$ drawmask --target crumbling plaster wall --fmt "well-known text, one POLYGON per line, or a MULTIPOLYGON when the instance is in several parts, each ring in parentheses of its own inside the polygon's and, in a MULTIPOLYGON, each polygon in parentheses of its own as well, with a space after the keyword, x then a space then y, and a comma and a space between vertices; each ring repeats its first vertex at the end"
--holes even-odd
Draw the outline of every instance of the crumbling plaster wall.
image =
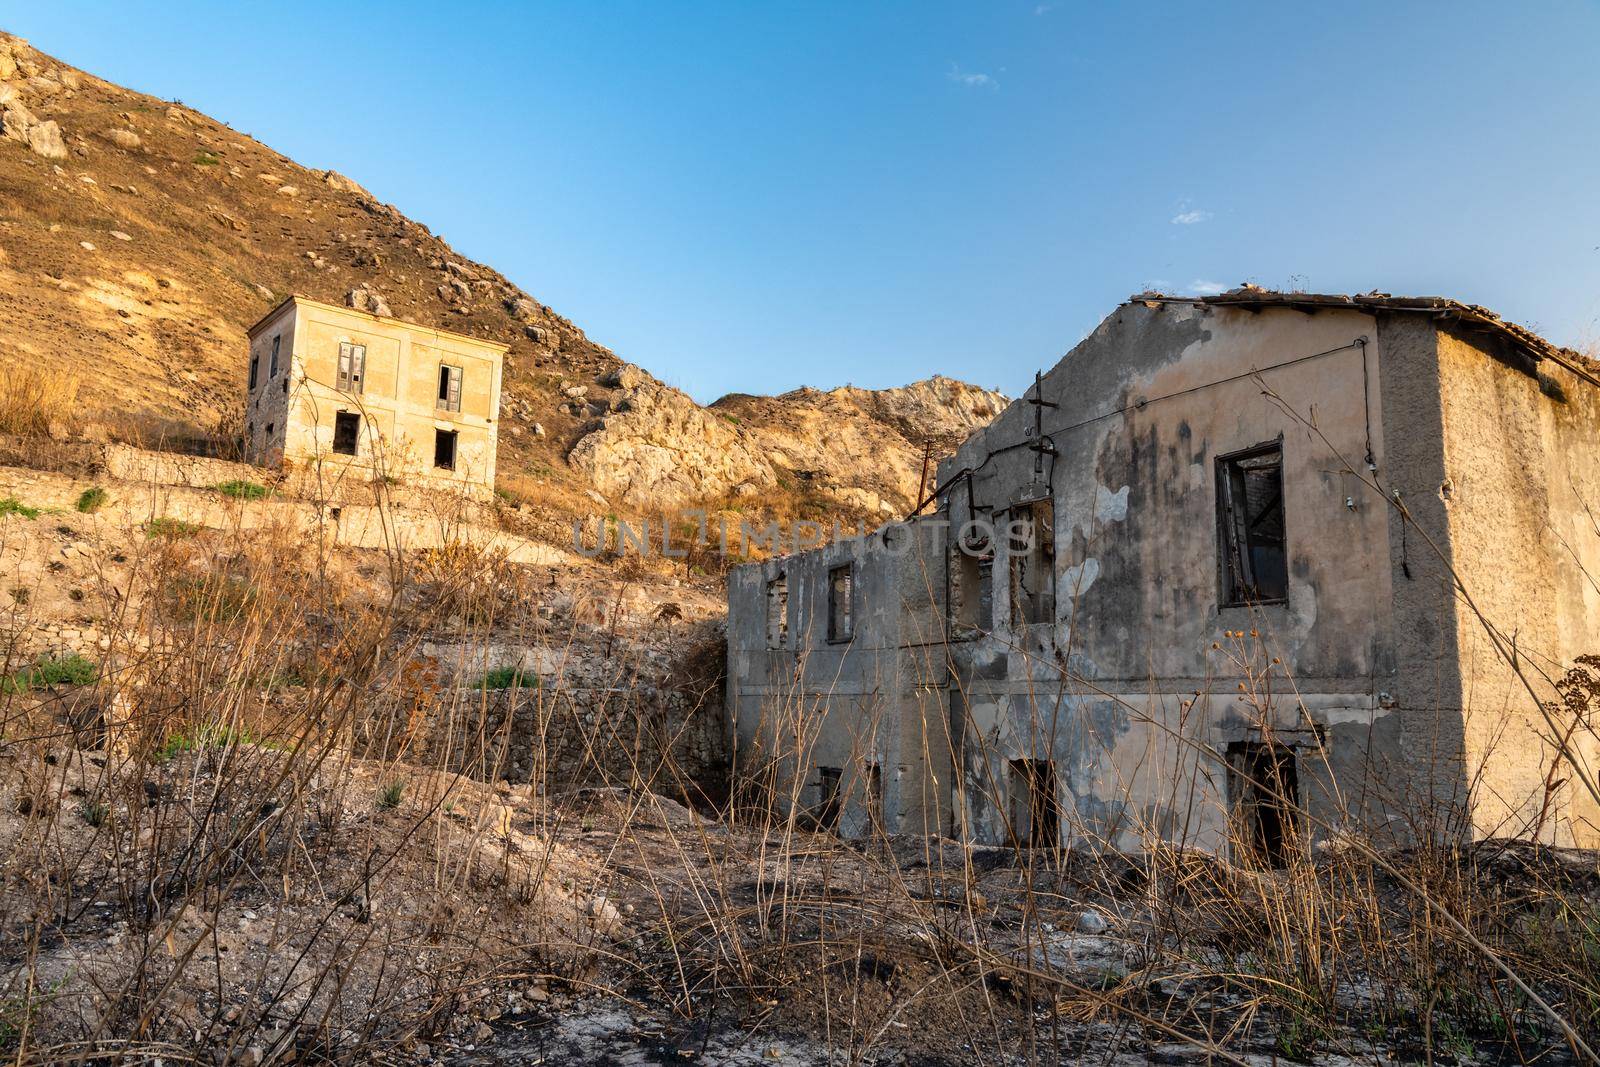
POLYGON ((891 524, 865 538, 841 541, 821 549, 736 568, 729 574, 729 718, 734 734, 735 774, 768 776, 780 809, 813 810, 820 801, 817 767, 841 768, 842 831, 853 836, 869 829, 869 766, 880 767, 882 809, 889 832, 949 832, 948 790, 951 741, 946 731, 949 675, 942 638, 944 585, 942 529, 932 524, 891 524), (828 640, 828 572, 846 563, 853 565, 853 634, 847 642, 828 640), (767 585, 781 575, 787 583, 788 645, 782 649, 767 648, 767 585))
MULTIPOLYGON (((1600 811, 1569 767, 1558 767, 1552 729, 1535 702, 1554 697, 1550 683, 1579 655, 1600 653, 1600 463, 1594 448, 1600 426, 1600 390, 1548 360, 1535 364, 1491 338, 1446 328, 1436 332, 1444 470, 1433 495, 1448 531, 1450 557, 1468 598, 1453 598, 1453 637, 1459 656, 1458 690, 1452 703, 1464 723, 1465 774, 1472 783, 1472 831, 1479 837, 1525 834, 1536 828, 1541 837, 1563 843, 1600 844, 1600 811), (1501 651, 1476 613, 1472 604, 1494 626, 1501 651), (1521 676, 1506 661, 1506 650, 1514 650, 1521 676), (1547 782, 1566 781, 1547 796, 1547 782)), ((1592 779, 1597 763, 1591 734, 1580 728, 1572 740, 1592 779)))
MULTIPOLYGON (((1382 356, 1374 319, 1361 312, 1248 311, 1173 303, 1122 306, 1043 379, 1043 429, 1058 453, 1053 478, 1058 614, 1054 626, 1015 626, 1008 616, 1004 539, 996 550, 993 616, 979 624, 986 635, 952 646, 968 716, 963 742, 964 817, 978 840, 1007 839, 1006 768, 1015 757, 1054 760, 1069 836, 1128 847, 1154 834, 1220 849, 1226 832, 1225 775, 1214 755, 1228 741, 1258 739, 1265 728, 1300 753, 1301 791, 1317 835, 1346 818, 1337 782, 1362 780, 1370 750, 1388 745, 1398 726, 1377 698, 1396 670, 1389 613, 1388 532, 1385 511, 1344 469, 1364 462, 1368 441, 1381 468, 1383 445, 1377 368, 1382 356), (1286 605, 1220 609, 1215 491, 1216 457, 1281 438, 1290 575, 1286 605), (1247 667, 1271 677, 1272 696, 1239 693, 1247 667), (1226 633, 1259 634, 1239 642, 1226 633)), ((959 530, 977 504, 1003 510, 1034 481, 1033 408, 1017 401, 939 469, 952 528, 959 530)))

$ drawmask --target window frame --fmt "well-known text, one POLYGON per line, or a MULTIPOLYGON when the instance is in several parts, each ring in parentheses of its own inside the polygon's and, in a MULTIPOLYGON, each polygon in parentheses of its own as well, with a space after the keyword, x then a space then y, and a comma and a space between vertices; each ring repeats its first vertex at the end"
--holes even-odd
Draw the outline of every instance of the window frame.
POLYGON ((259 377, 260 358, 258 353, 251 356, 249 370, 248 391, 253 391, 257 388, 259 377))
POLYGON ((1215 495, 1217 551, 1218 610, 1266 606, 1285 606, 1289 600, 1289 536, 1284 479, 1283 436, 1219 456, 1215 460, 1215 495), (1281 596, 1249 598, 1234 595, 1243 587, 1242 577, 1237 573, 1234 557, 1241 548, 1248 549, 1248 540, 1241 546, 1236 522, 1231 518, 1233 488, 1229 471, 1240 463, 1274 454, 1277 458, 1278 486, 1277 507, 1282 528, 1283 592, 1281 596))
POLYGON ((341 341, 336 366, 336 389, 342 392, 353 394, 364 394, 366 345, 347 341, 341 341))
POLYGON ((788 594, 788 577, 786 573, 780 573, 765 583, 764 590, 765 643, 768 650, 787 650, 790 645, 790 638, 788 594))
POLYGON ((856 599, 855 560, 828 567, 826 596, 827 618, 827 641, 831 644, 847 643, 853 640, 856 629, 856 599), (844 604, 844 626, 840 627, 839 606, 835 576, 842 572, 845 579, 847 600, 844 604))
POLYGON ((439 394, 436 398, 436 410, 459 413, 461 408, 464 379, 464 367, 441 362, 438 382, 439 394))
POLYGON ((275 335, 273 336, 268 378, 269 381, 275 378, 278 372, 281 340, 281 335, 275 335))

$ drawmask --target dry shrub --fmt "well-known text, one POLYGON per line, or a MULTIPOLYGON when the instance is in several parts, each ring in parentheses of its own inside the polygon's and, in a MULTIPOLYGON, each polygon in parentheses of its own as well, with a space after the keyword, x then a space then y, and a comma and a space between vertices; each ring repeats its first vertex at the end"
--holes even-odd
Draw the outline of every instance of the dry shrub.
POLYGON ((79 416, 79 378, 72 374, 49 374, 35 367, 10 367, 0 378, 0 432, 22 436, 65 436, 77 427, 79 416))

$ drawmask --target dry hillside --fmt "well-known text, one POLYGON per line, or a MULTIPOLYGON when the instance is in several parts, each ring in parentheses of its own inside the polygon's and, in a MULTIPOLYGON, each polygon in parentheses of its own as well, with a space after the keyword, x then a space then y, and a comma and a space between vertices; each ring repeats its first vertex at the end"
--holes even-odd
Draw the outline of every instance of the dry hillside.
MULTIPOLYGON (((831 409, 826 439, 815 415, 815 393, 722 402, 713 412, 622 363, 575 325, 492 269, 459 256, 440 238, 338 172, 306 168, 205 114, 97 79, 0 33, 0 289, 0 366, 31 366, 80 380, 80 427, 120 436, 228 439, 242 405, 244 330, 284 295, 292 292, 508 343, 501 469, 512 491, 555 482, 574 490, 595 487, 630 506, 666 506, 724 494, 740 485, 770 485, 826 467, 820 485, 844 490, 823 496, 858 511, 896 510, 911 502, 923 439, 956 437, 974 424, 974 405, 884 405, 862 390, 831 409), (660 473, 640 478, 617 467, 636 463, 660 473)), ((970 389, 985 413, 1004 399, 970 389)), ((960 383, 933 382, 941 392, 960 383)))

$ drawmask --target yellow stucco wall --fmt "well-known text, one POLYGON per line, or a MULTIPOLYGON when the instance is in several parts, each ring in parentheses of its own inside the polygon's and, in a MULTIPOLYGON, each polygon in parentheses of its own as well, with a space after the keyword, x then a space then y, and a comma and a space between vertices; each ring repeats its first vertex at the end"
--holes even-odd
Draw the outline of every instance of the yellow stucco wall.
POLYGON ((260 359, 257 384, 248 401, 247 434, 251 459, 261 463, 357 468, 410 482, 486 494, 494 487, 499 402, 505 346, 294 296, 251 330, 251 353, 260 359), (342 342, 366 347, 364 388, 358 394, 337 389, 338 358, 342 342), (357 454, 353 458, 333 451, 334 427, 339 412, 350 412, 361 418, 357 454), (460 411, 445 411, 436 403, 441 364, 462 368, 460 411), (434 466, 436 434, 440 429, 458 433, 455 470, 434 466), (279 377, 266 380, 272 336, 281 336, 279 377))

